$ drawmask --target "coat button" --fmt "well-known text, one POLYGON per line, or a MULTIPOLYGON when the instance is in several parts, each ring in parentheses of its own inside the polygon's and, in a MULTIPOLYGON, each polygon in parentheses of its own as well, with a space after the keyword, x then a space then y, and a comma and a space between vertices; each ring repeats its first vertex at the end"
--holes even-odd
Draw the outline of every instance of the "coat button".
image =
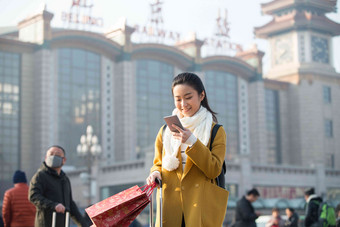
POLYGON ((195 187, 198 188, 199 186, 199 184, 195 184, 195 187))
POLYGON ((180 187, 183 189, 181 190, 184 190, 184 186, 180 187))

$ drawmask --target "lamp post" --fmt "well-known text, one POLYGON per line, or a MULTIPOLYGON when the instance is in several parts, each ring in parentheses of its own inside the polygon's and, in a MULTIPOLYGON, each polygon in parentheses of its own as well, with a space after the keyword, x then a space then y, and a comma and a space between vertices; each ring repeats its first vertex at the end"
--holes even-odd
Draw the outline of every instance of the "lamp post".
POLYGON ((86 135, 82 135, 80 138, 80 143, 77 147, 77 151, 78 155, 86 160, 87 171, 88 175, 88 194, 89 192, 88 201, 88 206, 90 206, 92 201, 91 202, 92 194, 92 166, 97 156, 98 157, 101 153, 101 147, 98 143, 98 138, 97 136, 93 134, 93 129, 91 125, 88 125, 86 131, 86 135))

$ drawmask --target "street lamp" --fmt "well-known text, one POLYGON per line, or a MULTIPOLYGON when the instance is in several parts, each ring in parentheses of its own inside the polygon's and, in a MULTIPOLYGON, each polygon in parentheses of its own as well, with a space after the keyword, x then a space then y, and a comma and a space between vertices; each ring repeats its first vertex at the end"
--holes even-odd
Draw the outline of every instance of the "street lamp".
POLYGON ((96 157, 100 156, 101 152, 101 147, 98 143, 98 138, 97 136, 93 134, 93 129, 91 125, 88 125, 86 131, 86 135, 82 135, 80 138, 80 143, 77 147, 77 151, 78 155, 86 160, 87 169, 88 175, 88 190, 89 194, 88 199, 88 204, 89 206, 93 203, 91 203, 92 191, 92 185, 91 187, 92 181, 92 165, 96 158, 96 157))

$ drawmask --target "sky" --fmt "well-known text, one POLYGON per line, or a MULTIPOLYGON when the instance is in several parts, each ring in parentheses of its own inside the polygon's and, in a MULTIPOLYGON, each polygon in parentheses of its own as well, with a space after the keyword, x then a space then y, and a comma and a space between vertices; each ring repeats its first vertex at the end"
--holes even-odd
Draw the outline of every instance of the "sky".
MULTIPOLYGON (((217 14, 219 9, 228 11, 228 20, 230 24, 230 37, 231 41, 242 45, 246 49, 253 44, 257 44, 259 49, 267 53, 263 59, 265 73, 270 65, 268 43, 266 40, 256 38, 254 35, 254 27, 258 27, 263 25, 270 21, 272 17, 261 13, 261 3, 265 3, 272 0, 167 0, 163 0, 162 12, 164 24, 164 28, 169 31, 178 32, 184 37, 194 31, 199 39, 203 39, 211 37, 214 32, 217 14)), ((92 17, 99 17, 103 18, 104 26, 97 30, 101 32, 109 31, 120 18, 125 17, 127 20, 127 24, 133 27, 138 24, 139 26, 147 24, 150 14, 150 8, 149 4, 155 0, 87 0, 88 3, 93 1, 92 17)), ((35 13, 41 11, 45 3, 48 11, 54 14, 52 22, 52 27, 61 27, 66 26, 61 19, 62 12, 68 12, 73 0, 0 0, 0 27, 11 26, 15 26, 18 22, 35 13)), ((340 36, 333 39, 333 61, 337 72, 340 72, 340 36)), ((327 16, 340 24, 340 12, 327 14, 327 16)), ((337 1, 337 7, 340 11, 340 1, 337 1)))

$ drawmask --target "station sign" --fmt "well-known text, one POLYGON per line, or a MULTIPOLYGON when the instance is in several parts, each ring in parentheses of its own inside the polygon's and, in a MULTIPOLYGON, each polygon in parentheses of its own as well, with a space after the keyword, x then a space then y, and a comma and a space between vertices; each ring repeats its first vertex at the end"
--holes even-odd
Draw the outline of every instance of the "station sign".
POLYGON ((99 17, 94 17, 90 14, 92 14, 92 9, 94 6, 94 0, 72 0, 72 3, 69 11, 67 12, 63 11, 61 15, 61 20, 69 24, 80 25, 86 25, 99 27, 103 27, 104 23, 103 18, 99 17))

